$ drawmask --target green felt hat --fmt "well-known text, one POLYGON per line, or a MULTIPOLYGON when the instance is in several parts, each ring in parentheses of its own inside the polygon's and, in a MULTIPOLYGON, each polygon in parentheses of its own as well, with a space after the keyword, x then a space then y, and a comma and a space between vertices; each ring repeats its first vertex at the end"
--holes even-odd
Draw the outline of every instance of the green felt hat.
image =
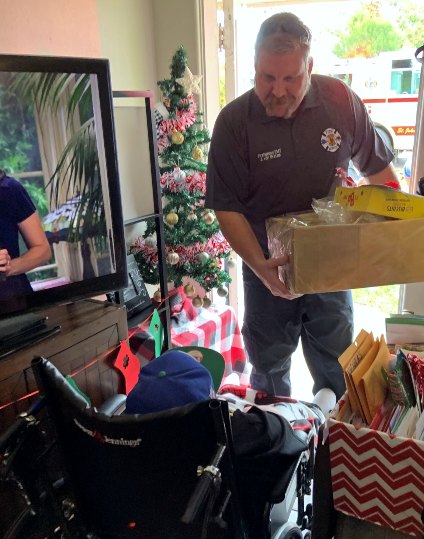
POLYGON ((193 356, 210 372, 213 382, 215 391, 217 392, 222 382, 225 369, 225 361, 223 355, 214 350, 199 346, 183 346, 181 347, 173 347, 172 350, 179 350, 187 353, 193 356))

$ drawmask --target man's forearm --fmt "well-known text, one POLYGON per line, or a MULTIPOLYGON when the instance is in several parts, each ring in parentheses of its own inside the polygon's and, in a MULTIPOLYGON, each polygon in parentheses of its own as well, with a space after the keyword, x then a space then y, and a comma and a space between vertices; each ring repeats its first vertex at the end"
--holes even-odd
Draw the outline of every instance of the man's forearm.
POLYGON ((387 182, 391 181, 395 181, 399 182, 397 174, 392 164, 390 164, 378 173, 361 178, 359 184, 362 185, 372 184, 375 185, 381 185, 387 182))
POLYGON ((227 240, 234 251, 254 270, 259 264, 265 260, 265 257, 257 239, 250 225, 247 221, 243 214, 237 212, 223 211, 215 211, 221 230, 227 240))

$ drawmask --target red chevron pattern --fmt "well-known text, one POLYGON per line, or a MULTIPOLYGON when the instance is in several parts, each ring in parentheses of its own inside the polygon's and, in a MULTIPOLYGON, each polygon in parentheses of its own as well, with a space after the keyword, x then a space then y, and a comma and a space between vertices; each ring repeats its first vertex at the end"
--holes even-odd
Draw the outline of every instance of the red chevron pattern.
POLYGON ((393 436, 385 433, 364 428, 356 428, 352 425, 328 419, 331 469, 334 504, 336 509, 348 515, 417 537, 423 537, 424 529, 421 517, 424 507, 424 443, 416 440, 393 436))

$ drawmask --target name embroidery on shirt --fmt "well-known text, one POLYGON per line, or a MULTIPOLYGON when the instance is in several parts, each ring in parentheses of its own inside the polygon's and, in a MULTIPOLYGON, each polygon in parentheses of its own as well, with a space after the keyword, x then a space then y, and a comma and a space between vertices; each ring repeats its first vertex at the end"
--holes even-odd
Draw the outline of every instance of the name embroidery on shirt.
POLYGON ((321 144, 326 151, 332 152, 336 152, 340 148, 341 144, 341 135, 336 129, 332 128, 327 128, 321 135, 321 144))
POLYGON ((281 148, 277 148, 267 152, 260 153, 259 152, 257 157, 260 162, 267 161, 272 159, 281 158, 282 154, 282 152, 281 148))

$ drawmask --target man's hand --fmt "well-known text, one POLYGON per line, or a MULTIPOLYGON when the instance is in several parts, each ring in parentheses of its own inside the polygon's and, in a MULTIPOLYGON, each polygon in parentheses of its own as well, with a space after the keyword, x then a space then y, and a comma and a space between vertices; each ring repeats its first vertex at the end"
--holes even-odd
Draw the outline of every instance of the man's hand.
POLYGON ((289 259, 288 255, 266 259, 257 239, 245 217, 241 214, 236 212, 222 211, 214 211, 217 217, 223 234, 234 250, 252 270, 273 295, 287 299, 294 299, 300 295, 291 294, 279 277, 278 274, 278 267, 286 265, 289 259))
POLYGON ((289 257, 287 255, 276 258, 264 259, 260 265, 252 269, 265 286, 268 288, 273 295, 287 299, 294 299, 300 296, 299 295, 291 293, 280 279, 278 273, 278 267, 286 265, 288 262, 289 257))

